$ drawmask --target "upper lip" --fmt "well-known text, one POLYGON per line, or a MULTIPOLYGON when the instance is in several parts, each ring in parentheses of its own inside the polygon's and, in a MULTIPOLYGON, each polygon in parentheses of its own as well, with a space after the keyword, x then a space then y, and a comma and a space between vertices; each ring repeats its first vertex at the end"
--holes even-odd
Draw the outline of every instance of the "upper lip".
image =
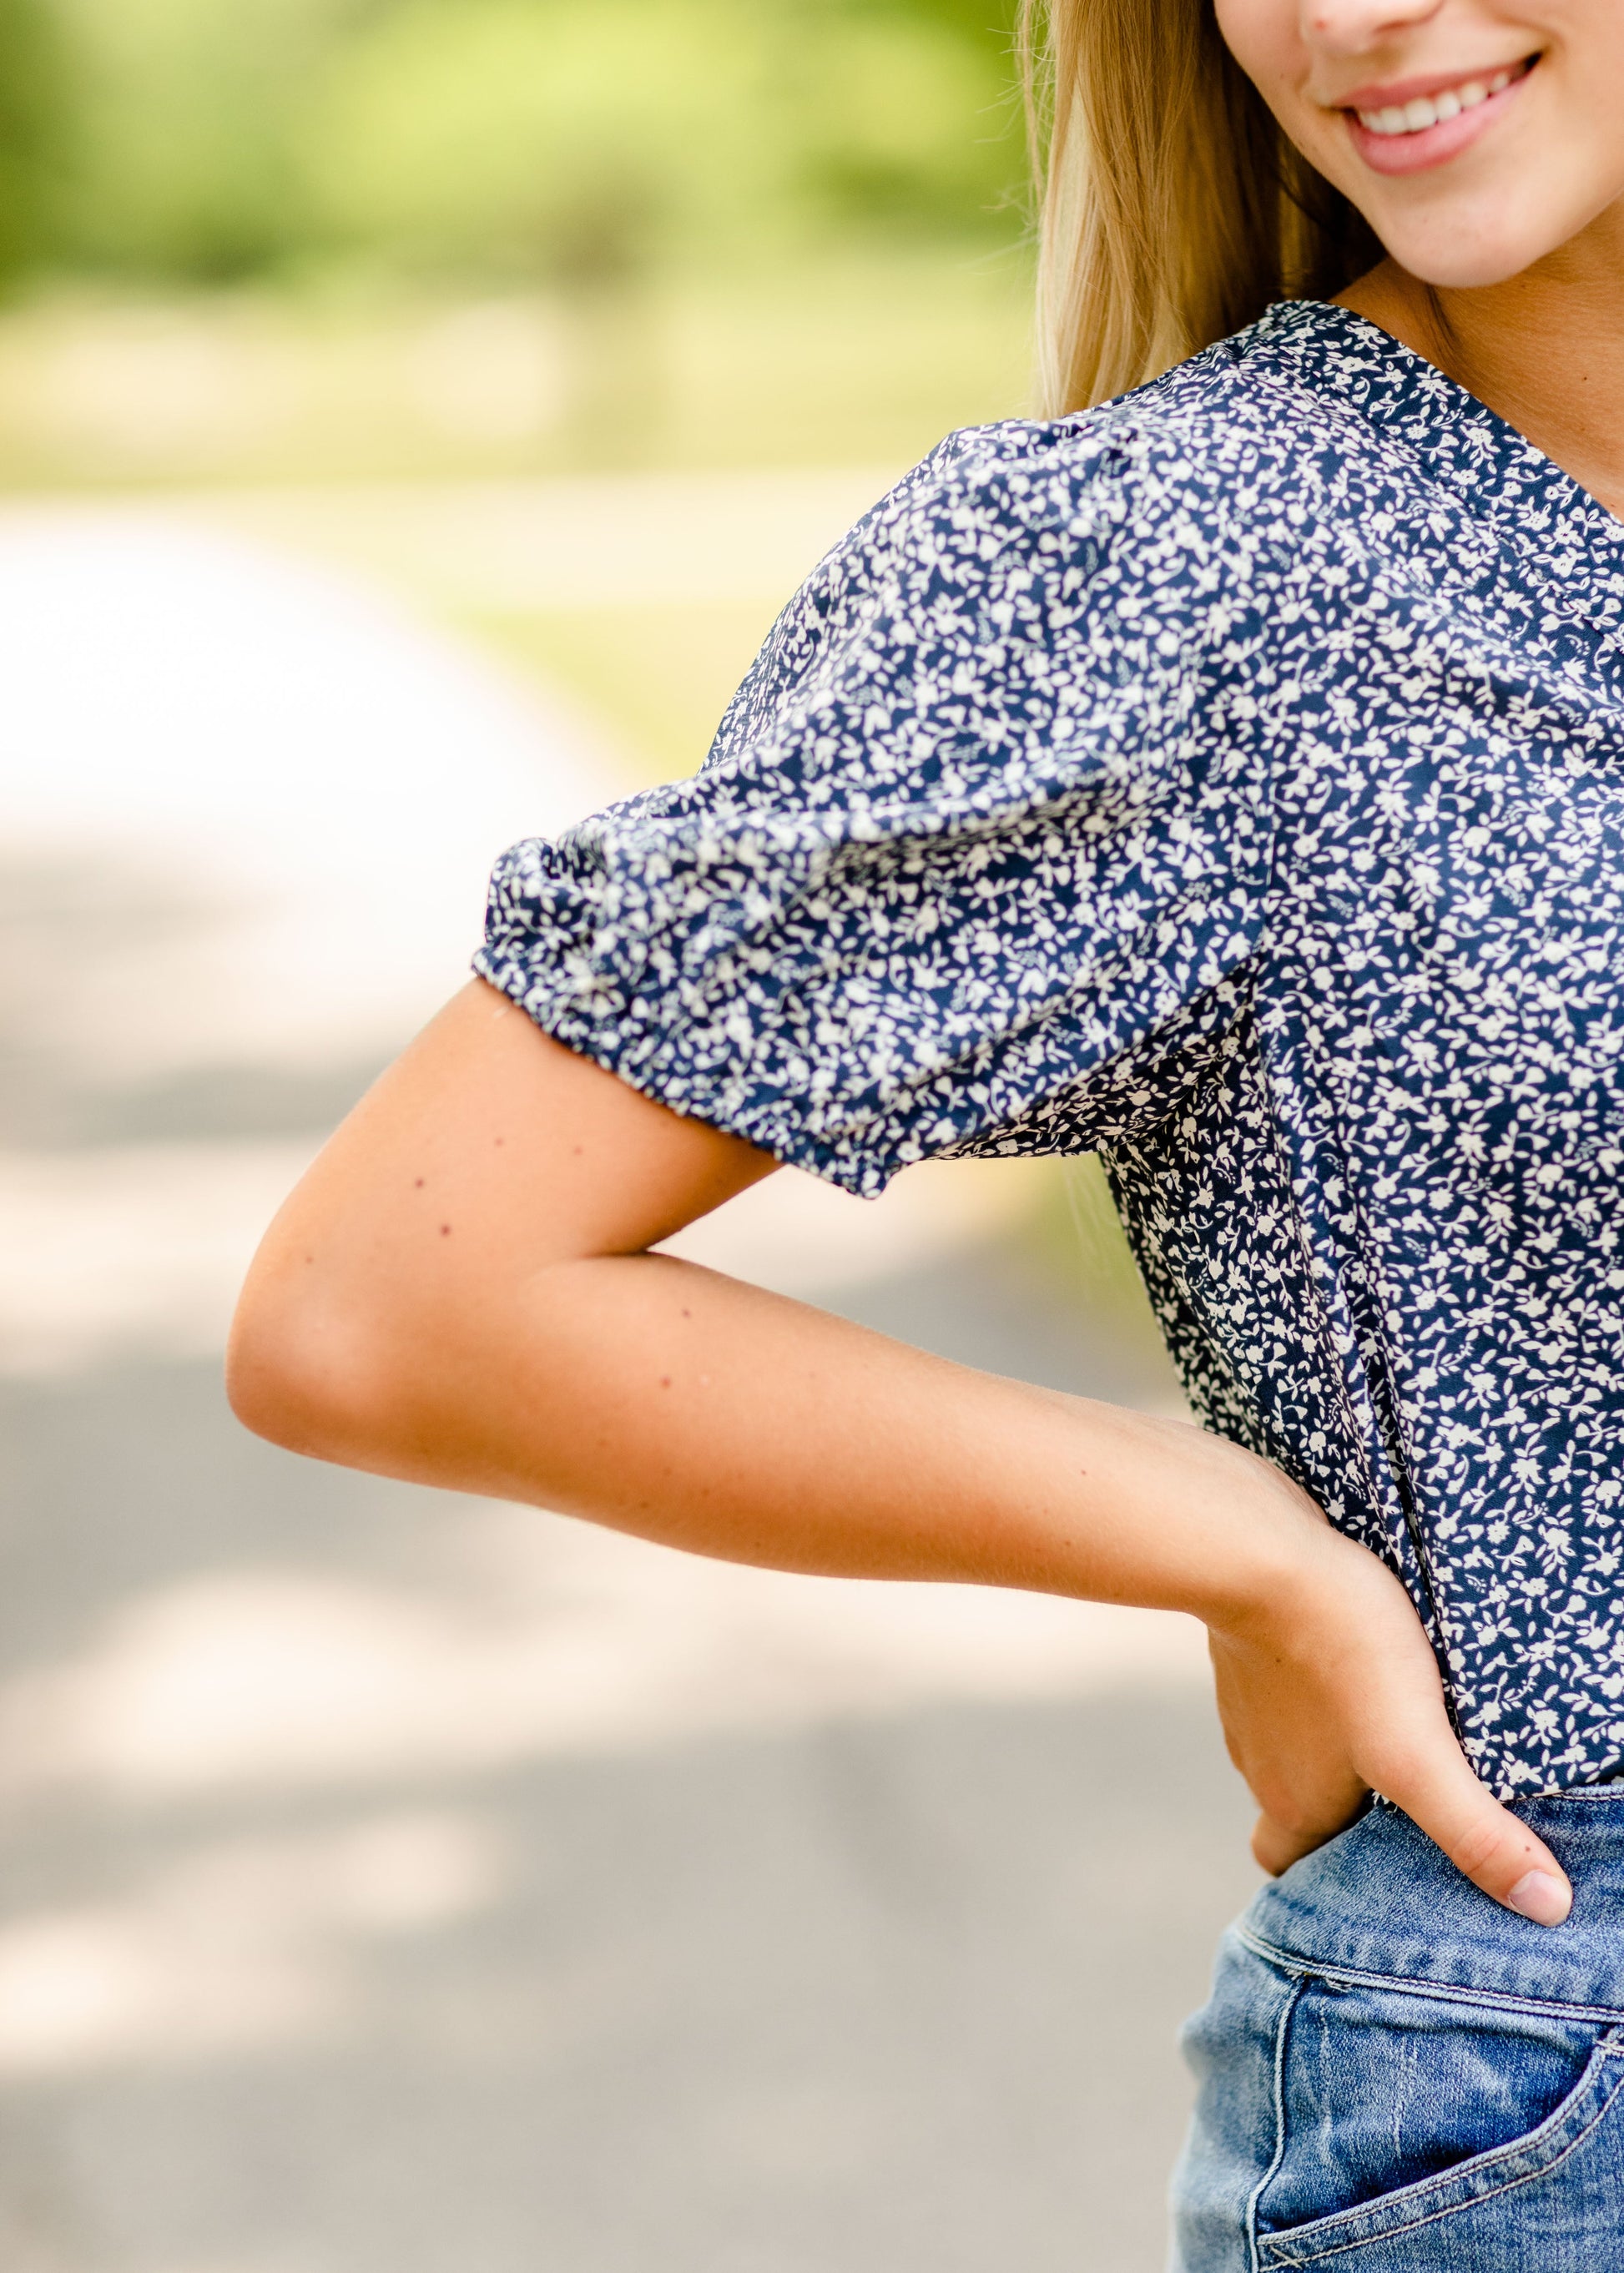
POLYGON ((1410 101, 1429 98, 1476 79, 1486 81, 1503 71, 1518 70, 1536 60, 1534 56, 1523 55, 1485 64, 1418 75, 1400 80, 1364 85, 1339 95, 1325 106, 1329 109, 1370 111, 1402 106, 1410 101))

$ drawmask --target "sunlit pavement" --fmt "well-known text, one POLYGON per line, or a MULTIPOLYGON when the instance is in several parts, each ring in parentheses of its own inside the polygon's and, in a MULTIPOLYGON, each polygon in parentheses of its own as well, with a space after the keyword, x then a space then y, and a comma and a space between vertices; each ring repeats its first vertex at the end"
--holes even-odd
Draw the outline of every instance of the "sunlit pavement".
MULTIPOLYGON (((361 500, 0 514, 0 1396, 7 1446, 0 1760, 9 1856, 0 1930, 0 2265, 16 2273, 1149 2273, 1162 2260, 1160 2194, 1186 2104, 1171 2031, 1199 1994, 1214 1933, 1248 1887, 1242 1796, 1218 1755, 1196 1632, 1177 1621, 964 1590, 836 1585, 714 1567, 533 1512, 432 1496, 293 1462, 244 1437, 222 1409, 216 1357, 234 1285, 271 1208, 369 1076, 461 980, 492 852, 616 793, 615 759, 586 722, 432 634, 389 590, 504 575, 508 590, 649 589, 682 568, 667 531, 704 518, 697 491, 628 484, 551 495, 361 500)), ((1079 1320, 1021 1247, 1033 1171, 964 1167, 915 1171, 873 1208, 783 1175, 687 1236, 688 1251, 980 1363, 1154 1404, 1171 1392, 1119 1322, 1079 1320)), ((823 478, 718 490, 709 574, 726 593, 793 573, 862 500, 823 478)))

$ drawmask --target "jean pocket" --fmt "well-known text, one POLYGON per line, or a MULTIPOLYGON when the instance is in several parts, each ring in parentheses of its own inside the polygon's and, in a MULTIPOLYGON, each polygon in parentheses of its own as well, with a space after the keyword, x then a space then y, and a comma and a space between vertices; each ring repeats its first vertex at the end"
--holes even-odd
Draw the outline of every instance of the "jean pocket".
POLYGON ((1291 2010, 1279 2070, 1280 2153, 1255 2202, 1258 2263, 1263 2273, 1358 2254, 1361 2273, 1518 2273, 1532 2264, 1549 2273, 1593 2267, 1601 2240, 1616 2233, 1620 2188, 1624 2186, 1624 2032, 1588 2018, 1475 2004, 1397 1989, 1307 1981, 1291 2010))

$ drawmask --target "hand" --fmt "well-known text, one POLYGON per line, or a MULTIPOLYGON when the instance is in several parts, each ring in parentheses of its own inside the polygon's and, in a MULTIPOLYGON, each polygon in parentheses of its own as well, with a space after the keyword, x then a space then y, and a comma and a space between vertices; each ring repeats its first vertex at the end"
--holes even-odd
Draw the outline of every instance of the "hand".
POLYGON ((1304 1531, 1299 1572, 1268 1602, 1209 1632, 1220 1712, 1229 1754, 1262 1809, 1252 1840, 1253 1856, 1274 1876, 1345 1828, 1372 1789, 1401 1807, 1483 1892, 1538 1924, 1560 1924, 1571 1909, 1572 1888, 1547 1848, 1492 1797, 1473 1772, 1449 1724, 1438 1665, 1413 1605, 1399 1580, 1373 1555, 1330 1530, 1321 1520, 1316 1531, 1304 1531))

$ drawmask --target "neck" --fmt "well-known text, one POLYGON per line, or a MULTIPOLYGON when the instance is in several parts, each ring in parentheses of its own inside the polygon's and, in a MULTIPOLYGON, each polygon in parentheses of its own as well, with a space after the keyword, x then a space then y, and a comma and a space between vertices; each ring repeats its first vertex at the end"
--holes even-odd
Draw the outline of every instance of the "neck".
POLYGON ((1433 290, 1389 259, 1338 296, 1339 299, 1438 366, 1505 419, 1618 516, 1624 520, 1624 215, 1613 209, 1557 252, 1502 283, 1483 288, 1433 290))

